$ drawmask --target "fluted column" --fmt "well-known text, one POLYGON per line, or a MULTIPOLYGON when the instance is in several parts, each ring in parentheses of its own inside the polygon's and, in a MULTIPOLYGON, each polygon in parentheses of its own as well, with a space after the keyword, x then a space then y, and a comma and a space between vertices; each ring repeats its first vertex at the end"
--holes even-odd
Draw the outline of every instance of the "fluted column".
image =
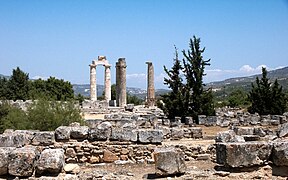
POLYGON ((126 90, 126 63, 125 58, 119 58, 117 63, 116 64, 116 92, 117 90, 116 97, 117 98, 116 101, 118 106, 121 107, 125 107, 127 103, 126 90))
POLYGON ((147 75, 147 103, 149 107, 155 105, 155 95, 154 78, 154 68, 152 62, 146 62, 147 66, 148 64, 147 75))
POLYGON ((111 68, 110 70, 111 65, 105 65, 105 100, 109 102, 111 99, 111 68))
POLYGON ((96 101, 97 99, 97 91, 96 76, 96 65, 92 62, 93 63, 89 65, 90 67, 90 100, 96 101))

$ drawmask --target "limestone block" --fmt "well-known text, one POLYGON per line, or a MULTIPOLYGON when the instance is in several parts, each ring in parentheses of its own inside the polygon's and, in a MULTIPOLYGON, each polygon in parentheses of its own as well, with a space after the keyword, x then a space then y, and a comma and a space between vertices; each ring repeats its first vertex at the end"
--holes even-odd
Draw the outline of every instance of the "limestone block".
POLYGON ((198 115, 199 125, 202 125, 206 124, 207 119, 206 115, 198 115))
POLYGON ((162 130, 156 129, 139 129, 138 132, 138 138, 139 142, 144 143, 161 143, 163 140, 163 134, 162 130))
POLYGON ((34 132, 30 131, 22 130, 24 131, 17 130, 17 131, 6 133, 0 134, 0 147, 22 147, 31 143, 31 138, 32 140, 34 136, 34 132))
POLYGON ((254 128, 252 127, 237 127, 235 128, 234 129, 234 130, 236 134, 237 135, 241 135, 239 136, 244 135, 254 135, 254 128))
POLYGON ((189 130, 190 130, 192 135, 190 136, 193 138, 202 138, 203 137, 202 128, 198 127, 190 127, 189 130))
POLYGON ((98 128, 90 129, 89 132, 89 139, 92 140, 105 140, 110 139, 111 135, 111 128, 112 126, 110 122, 104 122, 100 123, 97 127, 98 128))
POLYGON ((161 148, 156 148, 154 152, 155 167, 156 173, 157 174, 163 176, 178 174, 182 174, 186 172, 186 167, 185 163, 184 154, 180 149, 178 149, 171 147, 165 147, 161 148))
POLYGON ((84 139, 88 137, 89 127, 87 126, 78 126, 74 127, 71 127, 70 136, 73 139, 84 139))
POLYGON ((71 127, 65 126, 62 126, 58 127, 55 131, 55 139, 58 140, 69 140, 70 138, 71 127))
POLYGON ((15 176, 24 177, 31 176, 33 173, 34 168, 34 164, 38 155, 38 150, 37 152, 36 147, 23 147, 21 148, 17 148, 13 150, 9 156, 9 161, 8 170, 9 174, 15 176))
POLYGON ((227 130, 229 131, 225 131, 217 133, 217 135, 215 139, 216 142, 226 142, 224 143, 229 142, 245 142, 244 138, 241 136, 236 135, 236 133, 232 130, 227 130))
POLYGON ((171 138, 177 140, 184 138, 184 132, 183 128, 180 128, 175 127, 171 128, 171 138))
POLYGON ((264 128, 259 127, 255 127, 254 129, 254 133, 252 134, 257 135, 261 137, 263 137, 267 134, 266 133, 263 129, 264 128))
POLYGON ((216 156, 217 162, 218 164, 222 164, 226 166, 235 168, 236 167, 250 167, 256 165, 261 165, 267 162, 272 151, 272 144, 271 144, 267 142, 262 142, 258 141, 260 142, 256 142, 234 143, 222 143, 216 144, 216 156))
POLYGON ((205 124, 207 126, 216 126, 217 118, 217 116, 208 116, 205 124))
POLYGON ((286 137, 288 134, 288 123, 287 123, 280 125, 280 127, 278 129, 278 136, 281 137, 286 137))
POLYGON ((194 124, 193 117, 185 117, 185 124, 191 126, 194 124))
POLYGON ((274 147, 272 153, 272 159, 274 164, 278 166, 288 166, 288 141, 279 141, 281 142, 276 142, 274 143, 274 147))
POLYGON ((0 175, 6 175, 8 172, 9 156, 11 151, 12 151, 16 148, 8 147, 0 147, 0 175))
POLYGON ((287 119, 287 117, 283 115, 279 117, 280 119, 280 124, 283 124, 288 122, 287 119))
MULTIPOLYGON (((101 119, 88 119, 86 120, 85 121, 86 125, 90 128, 97 128, 98 125, 102 122, 104 121, 101 119)), ((105 115, 105 117, 107 116, 109 115, 105 115)))
POLYGON ((64 154, 64 150, 62 149, 45 149, 41 154, 36 164, 36 173, 38 174, 49 173, 56 174, 61 172, 64 166, 65 162, 64 154))
POLYGON ((136 130, 133 128, 123 128, 113 127, 112 130, 111 136, 111 140, 125 141, 129 141, 136 142, 137 140, 137 134, 138 136, 137 130, 136 130))
POLYGON ((40 146, 44 145, 43 146, 53 145, 55 141, 55 135, 54 131, 43 131, 41 132, 35 132, 34 137, 31 144, 37 146, 42 145, 40 146))

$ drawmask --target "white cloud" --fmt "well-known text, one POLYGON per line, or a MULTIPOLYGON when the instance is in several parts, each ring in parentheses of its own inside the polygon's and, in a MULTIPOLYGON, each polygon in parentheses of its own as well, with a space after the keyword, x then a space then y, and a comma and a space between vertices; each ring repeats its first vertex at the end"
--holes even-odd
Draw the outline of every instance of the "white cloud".
POLYGON ((128 79, 141 79, 142 80, 147 78, 146 74, 142 73, 138 74, 137 73, 133 74, 127 74, 126 77, 128 79))
POLYGON ((37 75, 31 78, 34 79, 38 79, 47 80, 49 78, 47 77, 37 75))
POLYGON ((250 72, 254 71, 254 67, 253 69, 250 65, 243 65, 240 69, 240 71, 249 72, 250 72))

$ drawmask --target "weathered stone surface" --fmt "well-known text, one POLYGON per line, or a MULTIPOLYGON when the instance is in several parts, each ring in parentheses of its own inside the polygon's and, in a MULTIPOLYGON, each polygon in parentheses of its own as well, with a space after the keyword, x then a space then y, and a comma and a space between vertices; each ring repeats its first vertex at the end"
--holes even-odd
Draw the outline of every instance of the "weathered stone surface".
POLYGON ((217 133, 217 135, 215 141, 218 142, 226 142, 224 143, 229 142, 245 142, 244 138, 241 136, 236 135, 236 133, 232 130, 227 130, 229 131, 225 131, 217 133))
POLYGON ((207 119, 206 115, 198 115, 199 125, 202 125, 206 124, 207 119))
POLYGON ((245 143, 222 143, 216 144, 216 154, 217 162, 218 164, 222 164, 229 167, 248 167, 256 165, 261 165, 268 161, 270 155, 272 151, 272 144, 271 144, 267 142, 247 142, 245 143))
POLYGON ((179 128, 173 127, 175 128, 171 128, 171 138, 175 140, 178 140, 183 138, 184 137, 184 133, 183 128, 179 128))
POLYGON ((88 137, 88 135, 89 127, 87 126, 77 126, 75 127, 71 127, 70 136, 73 139, 84 139, 88 137))
POLYGON ((34 132, 33 131, 21 130, 17 130, 12 132, 0 134, 0 147, 22 147, 26 145, 29 145, 34 136, 34 132))
POLYGON ((138 138, 139 142, 144 143, 161 143, 163 140, 163 134, 162 130, 154 129, 139 129, 138 132, 138 138))
POLYGON ((194 124, 193 117, 185 117, 185 124, 191 126, 195 125, 194 124))
MULTIPOLYGON (((92 128, 97 128, 98 125, 102 122, 104 121, 101 119, 87 119, 86 121, 85 119, 85 123, 88 127, 94 129, 92 128)), ((107 115, 106 114, 104 118, 106 119, 106 116, 109 116, 107 115)))
POLYGON ((61 172, 64 166, 65 162, 64 154, 64 150, 62 149, 45 149, 41 154, 36 164, 36 172, 37 174, 50 173, 57 173, 61 172))
POLYGON ((191 137, 194 138, 202 138, 203 137, 202 128, 198 127, 190 127, 189 129, 191 132, 191 137))
POLYGON ((217 116, 207 116, 206 122, 205 125, 208 126, 216 126, 217 118, 217 116))
POLYGON ((33 173, 34 167, 34 163, 38 154, 36 147, 24 147, 20 148, 17 148, 13 150, 9 156, 9 160, 8 171, 10 175, 18 176, 20 177, 24 177, 31 176, 33 173))
POLYGON ((43 131, 41 132, 35 132, 34 137, 31 144, 36 146, 43 145, 45 146, 54 144, 55 140, 55 136, 54 131, 43 131))
POLYGON ((58 140, 68 140, 70 139, 70 135, 71 127, 65 126, 62 126, 58 127, 55 131, 55 139, 58 140))
POLYGON ((80 166, 77 164, 66 164, 64 167, 64 171, 67 173, 76 173, 80 170, 80 166))
POLYGON ((103 159, 104 162, 109 162, 107 163, 113 162, 119 159, 115 154, 108 150, 104 150, 103 159))
POLYGON ((109 122, 104 122, 100 123, 97 127, 98 128, 93 129, 90 129, 89 132, 89 139, 92 140, 106 140, 110 139, 111 134, 111 130, 112 124, 109 122))
POLYGON ((237 127, 235 128, 234 129, 234 130, 236 134, 237 135, 241 135, 239 136, 244 135, 254 135, 254 128, 252 127, 237 127))
POLYGON ((278 129, 279 134, 277 135, 280 137, 284 137, 288 136, 288 123, 287 123, 280 125, 280 127, 278 129))
POLYGON ((155 167, 156 173, 156 174, 165 176, 170 175, 177 174, 181 174, 185 173, 186 169, 186 167, 184 157, 184 153, 179 149, 177 149, 170 147, 166 148, 156 148, 154 152, 155 167))
POLYGON ((272 159, 274 164, 278 166, 287 166, 288 168, 288 141, 282 141, 278 142, 275 142, 274 145, 272 153, 272 159))
POLYGON ((15 149, 16 148, 6 147, 0 147, 0 175, 6 175, 8 172, 9 156, 11 151, 15 149))
POLYGON ((264 128, 259 127, 255 127, 254 130, 254 135, 259 135, 257 136, 263 137, 267 134, 266 133, 263 129, 264 128))
POLYGON ((112 130, 111 136, 111 140, 125 141, 129 141, 136 142, 137 140, 137 134, 138 136, 137 130, 130 128, 123 128, 113 127, 112 130))

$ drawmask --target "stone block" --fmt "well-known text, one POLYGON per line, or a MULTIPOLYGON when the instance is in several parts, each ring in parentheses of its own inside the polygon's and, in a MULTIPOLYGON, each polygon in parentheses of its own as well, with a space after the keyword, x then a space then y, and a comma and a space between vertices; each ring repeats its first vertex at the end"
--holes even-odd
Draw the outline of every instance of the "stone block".
POLYGON ((184 132, 183 128, 179 128, 173 127, 175 128, 171 128, 171 139, 178 140, 184 138, 184 132))
POLYGON ((229 131, 225 131, 217 133, 217 135, 215 141, 218 142, 226 143, 229 142, 245 142, 244 138, 241 136, 236 135, 236 133, 232 130, 227 130, 229 131))
POLYGON ((41 154, 36 164, 36 173, 38 174, 42 174, 46 173, 51 174, 56 174, 61 172, 63 168, 65 163, 64 150, 62 149, 45 149, 41 154))
POLYGON ((216 144, 216 159, 218 164, 222 164, 226 166, 234 168, 239 167, 249 167, 257 165, 263 165, 263 164, 268 162, 269 160, 270 155, 272 151, 272 144, 271 144, 267 142, 248 142, 244 143, 222 143, 216 144))
POLYGON ((21 148, 17 148, 13 150, 9 156, 9 161, 8 170, 9 174, 14 176, 25 177, 32 176, 34 170, 34 166, 36 159, 38 155, 38 150, 37 152, 36 147, 23 147, 21 148))
POLYGON ((34 137, 31 144, 37 146, 44 146, 53 145, 55 141, 55 135, 54 131, 44 131, 40 132, 35 132, 34 137))
POLYGON ((29 145, 34 136, 34 132, 25 130, 22 131, 18 130, 12 132, 0 134, 0 147, 22 147, 26 145, 29 145))
POLYGON ((103 162, 105 162, 109 163, 113 162, 117 160, 119 160, 119 159, 115 154, 108 150, 104 150, 103 158, 103 162))
POLYGON ((55 139, 57 140, 61 140, 59 141, 64 140, 69 140, 70 138, 71 127, 65 126, 58 126, 60 127, 56 128, 55 133, 55 139))
POLYGON ((274 145, 272 153, 272 159, 274 164, 278 166, 287 166, 288 168, 288 141, 282 141, 278 142, 275 142, 274 145))
POLYGON ((163 140, 163 134, 162 130, 156 129, 139 129, 138 132, 138 141, 141 143, 161 143, 163 140))
POLYGON ((191 126, 193 126, 194 123, 193 118, 194 117, 185 117, 185 124, 191 126))
POLYGON ((207 116, 207 120, 206 121, 205 126, 216 126, 217 118, 217 116, 207 116))
POLYGON ((234 129, 234 130, 236 134, 237 135, 241 135, 239 136, 244 135, 254 135, 254 128, 252 127, 237 127, 235 128, 234 129))
POLYGON ((192 135, 190 136, 193 138, 202 138, 203 137, 202 128, 198 127, 190 127, 189 129, 192 135))
POLYGON ((129 141, 136 142, 137 140, 137 134, 138 136, 137 130, 136 130, 132 128, 124 128, 112 127, 111 140, 125 141, 129 141))
POLYGON ((87 126, 74 126, 76 127, 71 127, 70 136, 70 138, 75 139, 86 139, 88 137, 89 127, 87 126))
POLYGON ((198 115, 199 125, 205 125, 207 120, 207 119, 206 115, 198 115))
POLYGON ((89 139, 92 140, 106 140, 110 139, 111 135, 111 130, 112 132, 111 128, 112 126, 110 122, 104 122, 100 123, 97 127, 97 128, 94 129, 90 129, 89 132, 89 139))
POLYGON ((288 136, 288 123, 284 123, 286 124, 281 124, 279 128, 278 129, 278 136, 280 137, 284 137, 288 136))
POLYGON ((165 176, 178 174, 182 174, 186 172, 186 167, 185 163, 184 154, 180 149, 178 149, 171 147, 165 147, 161 148, 156 148, 154 152, 155 168, 157 176, 158 175, 165 176))
MULTIPOLYGON (((104 121, 101 119, 87 119, 86 121, 85 119, 85 124, 90 128, 95 128, 102 122, 104 121)), ((106 114, 105 116, 107 116, 106 114)))
POLYGON ((12 151, 16 148, 8 147, 0 147, 0 176, 2 175, 6 175, 8 172, 9 156, 11 152, 12 151))

